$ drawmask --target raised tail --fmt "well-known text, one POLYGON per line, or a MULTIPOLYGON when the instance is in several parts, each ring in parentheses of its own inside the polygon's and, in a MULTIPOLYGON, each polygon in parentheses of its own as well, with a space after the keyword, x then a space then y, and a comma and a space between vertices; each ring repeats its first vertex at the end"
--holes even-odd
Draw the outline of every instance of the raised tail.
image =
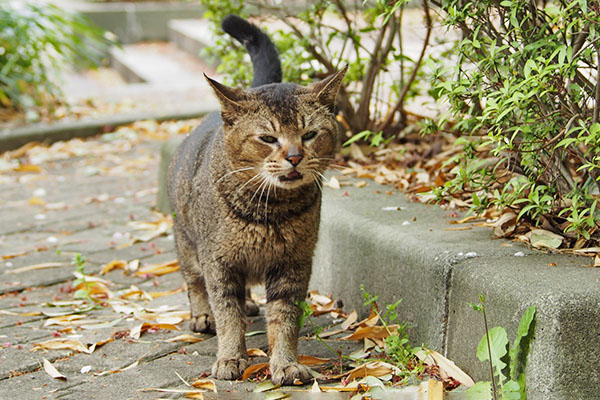
POLYGON ((282 74, 281 65, 276 47, 267 35, 256 26, 236 15, 227 15, 222 22, 222 29, 231 36, 243 44, 250 56, 252 61, 254 74, 251 87, 256 87, 271 83, 279 83, 282 79, 282 74))

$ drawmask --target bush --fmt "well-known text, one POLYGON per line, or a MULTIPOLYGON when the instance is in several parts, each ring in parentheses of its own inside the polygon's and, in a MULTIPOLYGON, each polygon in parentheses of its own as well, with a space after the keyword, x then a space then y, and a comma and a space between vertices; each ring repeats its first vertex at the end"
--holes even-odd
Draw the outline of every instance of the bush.
POLYGON ((598 243, 600 220, 597 204, 600 193, 600 86, 597 81, 600 76, 600 13, 598 1, 570 1, 560 0, 550 3, 525 0, 483 1, 431 1, 445 12, 445 24, 462 32, 462 39, 457 45, 457 60, 449 75, 439 68, 434 77, 434 95, 448 101, 451 113, 439 123, 450 125, 454 131, 467 136, 468 140, 460 138, 465 152, 455 160, 455 178, 436 191, 440 198, 454 192, 470 193, 474 211, 481 211, 490 206, 513 209, 519 216, 572 238, 576 247, 598 243))
POLYGON ((109 43, 100 29, 94 27, 86 20, 50 4, 39 4, 34 1, 11 1, 0 1, 0 108, 10 108, 30 110, 38 106, 50 106, 61 97, 60 84, 59 80, 61 69, 68 64, 75 64, 81 67, 86 67, 98 65, 109 43))
MULTIPOLYGON (((205 17, 212 20, 217 39, 214 46, 206 50, 207 54, 219 58, 221 62, 218 71, 231 78, 227 83, 248 86, 252 77, 250 61, 239 63, 246 52, 220 30, 220 24, 225 15, 232 13, 245 17, 252 16, 259 18, 273 16, 285 25, 285 29, 273 30, 270 34, 280 52, 285 81, 299 83, 322 78, 349 64, 344 86, 337 97, 342 116, 341 121, 347 130, 356 134, 364 131, 375 132, 374 137, 390 137, 405 126, 404 102, 416 93, 415 83, 429 39, 431 24, 427 2, 424 0, 427 35, 420 58, 414 61, 403 53, 401 30, 404 7, 409 1, 366 0, 356 8, 341 0, 318 0, 310 3, 306 9, 294 9, 298 3, 276 5, 272 2, 232 0, 225 1, 211 0, 200 0, 207 10, 205 17)), ((269 24, 263 23, 260 28, 268 28, 269 24)))

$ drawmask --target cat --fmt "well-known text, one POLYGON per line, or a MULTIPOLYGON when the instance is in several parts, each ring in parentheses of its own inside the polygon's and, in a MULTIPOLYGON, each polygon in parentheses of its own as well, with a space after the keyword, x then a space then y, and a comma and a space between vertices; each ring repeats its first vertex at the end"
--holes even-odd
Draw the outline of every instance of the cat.
POLYGON ((174 232, 178 257, 187 286, 191 309, 191 330, 199 332, 216 332, 218 344, 217 358, 211 373, 217 379, 233 380, 240 377, 248 364, 245 342, 245 308, 246 286, 264 283, 267 297, 267 334, 270 352, 270 370, 274 384, 306 383, 313 378, 310 369, 298 362, 297 352, 299 307, 297 303, 305 299, 312 268, 312 260, 319 227, 323 173, 332 160, 337 142, 338 127, 334 113, 335 98, 346 72, 345 68, 316 83, 305 86, 281 82, 282 72, 277 50, 267 35, 254 25, 237 16, 228 15, 221 24, 225 31, 244 45, 251 57, 254 73, 251 89, 228 87, 204 75, 221 104, 220 112, 209 115, 179 146, 169 167, 168 190, 174 213, 174 232))

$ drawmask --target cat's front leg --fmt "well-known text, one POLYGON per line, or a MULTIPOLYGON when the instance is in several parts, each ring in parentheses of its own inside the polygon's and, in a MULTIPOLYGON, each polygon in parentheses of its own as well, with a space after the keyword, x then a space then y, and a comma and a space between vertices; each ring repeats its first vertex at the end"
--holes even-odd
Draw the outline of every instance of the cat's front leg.
POLYGON ((298 320, 301 310, 296 303, 305 299, 310 275, 310 265, 302 268, 289 267, 274 268, 268 276, 266 282, 267 304, 267 328, 269 347, 271 354, 270 367, 273 383, 287 385, 294 384, 296 380, 306 383, 313 379, 310 369, 298 362, 297 348, 299 331, 298 320))
POLYGON ((217 359, 212 368, 212 375, 217 379, 234 380, 240 377, 248 365, 245 338, 246 323, 245 316, 245 280, 240 274, 222 266, 217 266, 206 273, 207 290, 216 325, 218 345, 217 359))

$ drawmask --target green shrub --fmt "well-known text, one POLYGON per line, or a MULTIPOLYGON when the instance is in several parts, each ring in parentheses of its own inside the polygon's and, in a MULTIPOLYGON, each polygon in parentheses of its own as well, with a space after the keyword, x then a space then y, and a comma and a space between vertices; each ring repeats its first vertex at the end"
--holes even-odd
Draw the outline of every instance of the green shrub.
POLYGON ((366 0, 355 4, 339 0, 319 0, 308 2, 307 8, 299 8, 297 1, 290 4, 259 1, 227 0, 200 0, 206 9, 205 18, 212 20, 217 39, 213 46, 205 50, 206 54, 221 60, 218 70, 228 77, 226 83, 245 86, 249 85, 252 77, 249 56, 244 63, 239 63, 246 53, 241 47, 220 30, 220 24, 225 15, 232 13, 243 17, 254 16, 258 18, 274 17, 285 25, 285 29, 269 30, 269 22, 260 24, 272 37, 280 53, 285 81, 299 83, 322 78, 348 64, 349 69, 345 78, 345 84, 338 96, 338 102, 343 118, 342 122, 348 130, 355 134, 368 130, 390 137, 405 126, 404 102, 417 93, 415 82, 420 72, 421 61, 429 41, 431 22, 427 2, 424 0, 427 35, 420 58, 414 61, 403 53, 401 29, 404 9, 409 1, 366 0))
POLYGON ((470 138, 461 140, 465 150, 460 158, 456 158, 455 178, 436 192, 441 198, 453 192, 472 193, 473 209, 478 212, 489 206, 510 207, 523 217, 561 232, 576 241, 578 247, 598 241, 600 217, 596 203, 600 195, 600 86, 597 81, 600 74, 600 17, 598 1, 577 0, 573 1, 536 2, 528 0, 478 1, 431 1, 445 12, 445 25, 460 30, 463 36, 456 49, 456 60, 449 74, 440 67, 434 74, 434 95, 449 102, 450 114, 439 123, 444 124, 451 120, 455 131, 470 138))
POLYGON ((98 65, 109 43, 101 30, 93 26, 84 18, 67 12, 51 4, 39 4, 32 0, 18 1, 0 1, 0 107, 30 110, 38 106, 50 106, 61 98, 60 77, 62 68, 69 64, 85 67, 98 65))

